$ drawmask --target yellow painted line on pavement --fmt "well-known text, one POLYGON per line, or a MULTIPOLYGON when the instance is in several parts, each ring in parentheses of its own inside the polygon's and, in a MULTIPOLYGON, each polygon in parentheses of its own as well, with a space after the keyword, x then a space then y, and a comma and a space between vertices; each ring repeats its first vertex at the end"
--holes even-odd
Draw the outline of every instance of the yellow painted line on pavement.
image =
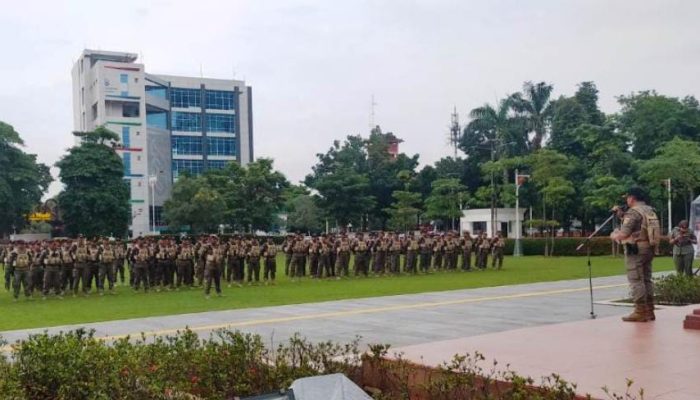
MULTIPOLYGON (((207 331, 225 328, 238 328, 279 323, 339 317, 404 310, 430 308, 444 306, 502 300, 547 296, 588 291, 589 287, 582 288, 562 289, 555 290, 528 292, 505 295, 470 298, 466 298, 451 300, 398 305, 356 309, 332 312, 316 313, 284 317, 279 317, 263 319, 248 320, 192 327, 188 327, 192 332, 207 331)), ((129 337, 139 337, 143 334, 147 336, 160 336, 178 333, 186 328, 167 329, 127 334, 105 336, 100 338, 107 341, 112 341, 129 337)), ((614 284, 610 285, 593 286, 593 290, 597 290, 622 287, 628 284, 614 284)), ((0 347, 1 352, 11 351, 11 345, 0 347)))

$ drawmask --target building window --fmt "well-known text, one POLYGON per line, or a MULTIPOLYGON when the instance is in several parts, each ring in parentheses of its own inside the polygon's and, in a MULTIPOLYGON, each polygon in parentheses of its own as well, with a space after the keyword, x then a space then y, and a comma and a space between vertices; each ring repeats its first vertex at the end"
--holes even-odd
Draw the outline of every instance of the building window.
POLYGON ((229 160, 208 160, 208 168, 211 169, 221 169, 225 168, 228 163, 233 162, 229 160))
POLYGON ((122 117, 139 117, 140 115, 140 107, 139 103, 135 103, 127 102, 122 104, 122 117))
POLYGON ((234 156, 236 148, 235 147, 235 139, 229 138, 208 137, 207 140, 208 145, 207 150, 208 155, 213 156, 234 156))
POLYGON ((201 89, 170 88, 170 96, 171 106, 174 107, 186 108, 193 107, 201 107, 201 89))
POLYGON ((149 207, 149 221, 151 221, 155 220, 155 225, 161 227, 165 226, 166 225, 163 214, 163 207, 161 206, 156 206, 152 207, 149 207), (153 219, 154 215, 153 214, 154 209, 155 211, 155 219, 153 219))
POLYGON ((146 93, 147 94, 156 97, 164 99, 167 99, 167 88, 162 86, 156 86, 148 85, 145 87, 146 93))
POLYGON ((147 125, 150 127, 154 127, 166 130, 168 129, 167 120, 167 112, 154 109, 150 110, 147 109, 147 113, 146 117, 147 125))
POLYGON ((198 132, 202 130, 201 123, 201 114, 197 113, 179 112, 172 112, 172 118, 171 120, 172 130, 175 131, 198 132))
POLYGON ((124 173, 125 176, 130 176, 131 174, 131 154, 129 153, 123 153, 123 157, 124 173))
POLYGON ((487 231, 487 225, 486 221, 474 221, 472 227, 473 225, 473 230, 472 234, 479 234, 483 233, 487 231))
POLYGON ((122 146, 125 148, 130 148, 130 128, 127 126, 123 126, 122 129, 122 146))
POLYGON ((192 176, 196 176, 200 175, 203 171, 203 160, 173 160, 172 167, 173 175, 173 179, 177 180, 180 174, 186 173, 192 176))
POLYGON ((231 91, 206 90, 206 108, 210 109, 227 110, 233 110, 235 103, 235 93, 231 91))
POLYGON ((234 133, 234 116, 227 114, 212 114, 206 113, 207 132, 223 132, 234 133))
POLYGON ((177 136, 172 136, 172 155, 203 155, 202 146, 202 137, 177 136))
POLYGON ((120 83, 121 93, 120 91, 121 96, 128 96, 128 75, 126 74, 120 74, 120 83))

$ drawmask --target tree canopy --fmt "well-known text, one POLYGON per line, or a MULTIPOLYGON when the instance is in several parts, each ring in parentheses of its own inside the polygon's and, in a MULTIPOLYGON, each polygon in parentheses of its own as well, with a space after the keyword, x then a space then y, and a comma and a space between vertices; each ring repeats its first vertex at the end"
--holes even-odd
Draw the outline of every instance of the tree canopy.
POLYGON ((74 133, 81 138, 81 144, 73 147, 55 164, 60 170, 59 175, 64 187, 58 198, 67 234, 74 236, 80 234, 88 236, 125 236, 131 220, 130 214, 129 189, 124 179, 124 167, 120 157, 115 151, 112 145, 118 141, 118 136, 104 127, 99 127, 95 131, 74 133))
POLYGON ((14 230, 18 231, 26 225, 26 217, 40 202, 43 194, 52 180, 48 166, 37 162, 36 155, 28 154, 21 150, 24 144, 18 132, 9 124, 0 121, 0 236, 10 233, 14 230))

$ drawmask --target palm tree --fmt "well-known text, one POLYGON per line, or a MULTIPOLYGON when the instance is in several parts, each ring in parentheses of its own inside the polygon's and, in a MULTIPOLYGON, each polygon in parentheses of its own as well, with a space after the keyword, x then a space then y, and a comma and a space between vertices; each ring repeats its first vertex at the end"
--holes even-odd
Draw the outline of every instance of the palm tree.
POLYGON ((525 118, 529 132, 535 132, 530 144, 531 151, 540 150, 547 131, 547 125, 552 112, 550 97, 554 86, 542 82, 535 84, 529 81, 524 83, 522 93, 517 93, 512 96, 512 106, 514 110, 525 118))
MULTIPOLYGON (((496 108, 488 104, 471 110, 470 117, 472 119, 465 130, 465 133, 471 133, 473 138, 480 138, 473 146, 479 148, 490 147, 490 157, 491 163, 496 162, 496 155, 497 151, 505 151, 508 145, 517 143, 513 135, 517 130, 513 129, 514 120, 511 112, 513 105, 513 97, 509 96, 500 100, 496 108)), ((491 216, 492 236, 496 218, 496 211, 497 197, 494 171, 490 171, 491 191, 491 216)), ((508 179, 507 170, 503 169, 503 183, 505 184, 508 179)))
POLYGON ((470 111, 470 116, 471 120, 467 127, 467 131, 477 132, 481 132, 485 138, 484 142, 489 142, 494 141, 503 143, 507 141, 512 121, 510 113, 512 106, 512 95, 499 101, 496 108, 489 104, 485 104, 470 111))

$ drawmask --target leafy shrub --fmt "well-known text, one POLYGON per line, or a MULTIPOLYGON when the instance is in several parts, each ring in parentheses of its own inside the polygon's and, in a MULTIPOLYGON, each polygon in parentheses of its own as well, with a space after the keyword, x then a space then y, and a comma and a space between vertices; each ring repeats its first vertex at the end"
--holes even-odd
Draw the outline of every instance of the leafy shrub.
MULTIPOLYGON (((458 356, 431 373, 421 386, 416 386, 415 370, 420 367, 403 360, 391 361, 385 359, 389 345, 370 345, 370 354, 361 358, 358 339, 343 345, 330 342, 314 344, 297 335, 282 343, 266 347, 260 336, 227 330, 218 330, 206 339, 201 339, 189 329, 170 336, 149 338, 121 338, 110 345, 95 337, 92 331, 78 330, 57 335, 37 334, 13 345, 10 359, 0 356, 0 395, 1 399, 62 400, 100 399, 163 400, 229 399, 271 392, 287 387, 297 378, 334 373, 343 373, 364 388, 372 383, 363 371, 366 360, 379 369, 377 375, 383 386, 371 394, 377 399, 409 399, 416 389, 434 399, 522 399, 557 400, 574 399, 576 386, 565 382, 555 375, 544 378, 537 388, 533 387, 534 380, 519 376, 511 371, 497 372, 493 369, 482 369, 479 364, 484 358, 481 354, 458 356)), ((636 399, 628 395, 625 400, 636 399)))
POLYGON ((654 279, 654 284, 655 302, 662 304, 684 305, 700 303, 700 277, 695 276, 691 277, 677 274, 669 274, 659 278, 654 279))

